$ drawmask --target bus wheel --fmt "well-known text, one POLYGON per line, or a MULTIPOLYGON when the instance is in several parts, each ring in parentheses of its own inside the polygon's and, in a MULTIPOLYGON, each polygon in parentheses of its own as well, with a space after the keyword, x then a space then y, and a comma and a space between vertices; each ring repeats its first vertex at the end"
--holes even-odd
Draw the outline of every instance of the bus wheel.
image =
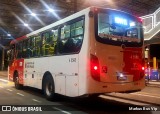
POLYGON ((53 99, 55 95, 55 91, 54 84, 53 80, 51 76, 47 76, 44 80, 43 89, 43 91, 45 95, 47 100, 53 100, 53 99))
POLYGON ((18 89, 22 89, 23 87, 23 85, 19 83, 19 77, 17 72, 15 75, 15 88, 18 89))

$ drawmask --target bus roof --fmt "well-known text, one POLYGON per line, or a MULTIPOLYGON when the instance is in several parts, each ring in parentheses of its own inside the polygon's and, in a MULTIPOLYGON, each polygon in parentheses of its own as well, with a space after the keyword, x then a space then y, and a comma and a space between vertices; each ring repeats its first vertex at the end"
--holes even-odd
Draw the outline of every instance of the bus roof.
POLYGON ((17 43, 17 42, 27 38, 25 34, 24 36, 14 39, 10 42, 10 44, 14 44, 17 43))
POLYGON ((40 33, 46 30, 50 29, 66 22, 70 20, 86 14, 88 15, 88 12, 94 8, 98 8, 112 10, 118 11, 129 14, 129 13, 115 9, 108 8, 104 8, 95 6, 90 6, 92 7, 89 7, 78 12, 62 19, 51 24, 41 28, 30 33, 18 38, 14 39, 9 43, 12 44, 13 44, 29 37, 33 35, 39 34, 40 33))

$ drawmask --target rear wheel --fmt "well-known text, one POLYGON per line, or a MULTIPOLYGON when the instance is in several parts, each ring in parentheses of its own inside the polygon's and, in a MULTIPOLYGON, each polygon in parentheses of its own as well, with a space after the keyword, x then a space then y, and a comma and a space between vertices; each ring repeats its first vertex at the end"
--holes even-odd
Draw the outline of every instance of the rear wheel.
POLYGON ((16 90, 17 89, 22 89, 23 87, 23 85, 19 83, 19 78, 18 73, 15 73, 15 80, 14 81, 16 90))
POLYGON ((54 82, 51 76, 49 75, 50 76, 46 76, 44 80, 43 87, 43 91, 45 95, 47 100, 53 100, 55 96, 55 91, 54 82))

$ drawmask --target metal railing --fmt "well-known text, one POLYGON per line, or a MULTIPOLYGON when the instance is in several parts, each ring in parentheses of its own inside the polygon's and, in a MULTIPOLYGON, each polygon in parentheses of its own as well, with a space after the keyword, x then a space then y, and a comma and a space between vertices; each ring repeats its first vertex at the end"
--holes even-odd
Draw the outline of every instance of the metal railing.
POLYGON ((160 31, 160 6, 154 13, 140 17, 143 21, 144 33, 145 37, 146 35, 145 40, 149 40, 150 39, 160 31))

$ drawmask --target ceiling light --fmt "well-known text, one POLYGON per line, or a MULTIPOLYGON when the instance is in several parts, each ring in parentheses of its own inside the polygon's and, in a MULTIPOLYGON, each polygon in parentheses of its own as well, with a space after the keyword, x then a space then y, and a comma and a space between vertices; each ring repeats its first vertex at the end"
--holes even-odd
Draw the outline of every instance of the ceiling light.
POLYGON ((50 8, 47 10, 50 12, 54 12, 54 10, 50 8))
POLYGON ((27 26, 25 27, 30 26, 26 23, 24 23, 24 26, 27 26))
POLYGON ((36 16, 36 14, 35 13, 31 13, 32 16, 36 16))
POLYGON ((7 36, 11 36, 10 32, 9 34, 8 32, 7 36))

